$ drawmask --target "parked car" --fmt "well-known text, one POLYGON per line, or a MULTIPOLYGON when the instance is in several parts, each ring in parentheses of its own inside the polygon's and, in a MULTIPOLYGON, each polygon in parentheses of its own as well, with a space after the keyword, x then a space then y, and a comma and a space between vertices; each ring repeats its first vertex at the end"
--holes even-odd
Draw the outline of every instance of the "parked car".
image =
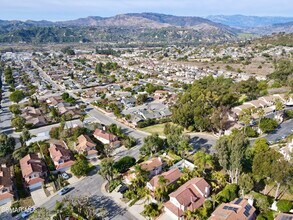
POLYGON ((69 179, 70 178, 69 174, 68 174, 65 172, 61 174, 61 177, 65 180, 69 179))
POLYGON ((68 187, 65 187, 59 191, 59 195, 63 195, 67 193, 72 189, 68 187))
POLYGON ((35 208, 33 207, 29 208, 25 211, 23 212, 22 212, 21 216, 22 218, 26 218, 32 214, 34 212, 35 208))

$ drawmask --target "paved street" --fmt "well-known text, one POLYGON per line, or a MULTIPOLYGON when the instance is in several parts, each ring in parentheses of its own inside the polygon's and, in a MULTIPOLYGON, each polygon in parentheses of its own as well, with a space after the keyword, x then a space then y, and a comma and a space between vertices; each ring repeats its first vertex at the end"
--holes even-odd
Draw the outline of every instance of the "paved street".
POLYGON ((194 148, 196 150, 202 147, 203 148, 205 148, 209 153, 213 153, 214 151, 212 147, 213 146, 216 144, 217 138, 214 136, 210 134, 206 133, 188 133, 189 137, 190 135, 190 140, 191 144, 194 148))
POLYGON ((9 99, 10 92, 8 91, 8 87, 6 83, 5 84, 4 80, 3 78, 3 82, 2 91, 3 89, 2 97, 3 95, 1 105, 2 107, 0 113, 0 132, 2 133, 10 134, 13 132, 13 128, 11 126, 12 113, 9 111, 9 107, 11 104, 10 100, 9 99))
POLYGON ((126 209, 122 208, 118 205, 110 198, 103 195, 101 191, 101 187, 104 180, 100 175, 93 173, 76 183, 70 186, 74 188, 70 192, 65 195, 61 196, 57 194, 57 195, 53 196, 50 200, 45 202, 42 206, 49 210, 53 210, 57 201, 60 201, 66 196, 78 197, 83 196, 90 196, 90 197, 97 208, 107 208, 107 219, 120 220, 130 220, 135 219, 126 209))
POLYGON ((289 134, 293 133, 293 119, 286 121, 282 123, 278 129, 273 133, 272 134, 268 134, 265 138, 269 141, 270 141, 274 142, 279 140, 283 137, 287 137, 289 134))
POLYGON ((109 116, 108 116, 94 108, 94 106, 90 105, 90 110, 88 111, 88 115, 95 118, 98 121, 102 124, 108 125, 113 124, 113 123, 122 128, 122 129, 124 133, 133 137, 137 140, 137 145, 129 150, 124 152, 121 152, 121 156, 123 156, 127 155, 135 157, 137 159, 139 156, 139 150, 143 143, 143 140, 148 134, 144 132, 133 129, 117 121, 113 118, 109 116))

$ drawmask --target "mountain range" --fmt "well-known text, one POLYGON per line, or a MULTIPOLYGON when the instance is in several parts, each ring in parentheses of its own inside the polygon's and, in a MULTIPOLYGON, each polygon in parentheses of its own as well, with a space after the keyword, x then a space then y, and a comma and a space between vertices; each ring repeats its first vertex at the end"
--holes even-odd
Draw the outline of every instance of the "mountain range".
POLYGON ((206 18, 187 16, 178 16, 153 13, 130 13, 107 17, 91 16, 74 20, 53 22, 44 20, 40 21, 34 21, 30 20, 26 21, 10 21, 0 20, 0 43, 13 43, 17 42, 34 43, 52 43, 75 42, 86 42, 125 43, 172 44, 176 43, 187 44, 193 44, 219 42, 225 42, 237 39, 237 35, 242 32, 245 32, 266 34, 278 31, 288 30, 293 33, 293 18, 275 17, 262 17, 235 15, 236 16, 210 16, 206 18))
POLYGON ((235 15, 213 15, 211 16, 207 16, 206 18, 214 22, 220 23, 236 28, 254 28, 267 26, 271 26, 276 24, 280 24, 284 23, 293 22, 293 17, 283 17, 263 16, 265 17, 255 16, 235 15))

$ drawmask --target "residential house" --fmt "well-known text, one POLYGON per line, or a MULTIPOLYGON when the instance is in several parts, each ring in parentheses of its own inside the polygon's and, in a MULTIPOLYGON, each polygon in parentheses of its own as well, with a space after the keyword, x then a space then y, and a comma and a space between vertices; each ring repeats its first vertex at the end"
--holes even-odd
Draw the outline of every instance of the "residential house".
POLYGON ((74 158, 72 152, 68 149, 67 149, 63 143, 59 142, 54 142, 56 143, 50 143, 49 152, 52 159, 54 163, 56 170, 60 172, 64 172, 70 168, 74 163, 74 158))
POLYGON ((166 184, 167 186, 172 184, 176 182, 181 176, 182 174, 178 168, 173 168, 168 171, 161 174, 154 176, 148 183, 147 181, 147 186, 150 190, 154 192, 158 186, 159 184, 159 180, 161 175, 166 181, 166 184))
POLYGON ((169 194, 170 200, 164 204, 164 209, 170 220, 171 219, 184 219, 184 212, 188 210, 193 211, 194 211, 199 208, 204 204, 206 198, 209 196, 210 192, 210 185, 202 178, 197 178, 197 177, 190 180, 181 186, 175 191, 169 194))
POLYGON ((169 92, 164 90, 156 90, 154 93, 154 99, 157 100, 164 98, 169 94, 169 92))
POLYGON ((273 219, 276 220, 293 220, 293 214, 284 213, 280 213, 273 219))
POLYGON ((94 132, 93 136, 98 140, 104 144, 108 144, 109 145, 116 148, 116 147, 120 147, 121 143, 118 139, 118 137, 116 135, 109 133, 104 130, 100 129, 97 128, 94 132))
POLYGON ((195 167, 194 163, 192 163, 185 159, 183 159, 179 161, 173 165, 170 169, 173 169, 178 168, 181 172, 184 169, 189 169, 191 172, 195 167))
POLYGON ((62 102, 62 98, 59 96, 54 96, 56 97, 51 97, 46 100, 46 101, 48 105, 53 107, 54 106, 58 105, 58 103, 62 102))
POLYGON ((240 198, 238 198, 229 203, 224 203, 218 206, 209 219, 210 220, 236 220, 234 219, 241 220, 254 220, 256 219, 256 215, 255 213, 256 209, 251 205, 253 204, 249 204, 248 200, 240 198))
POLYGON ((121 102, 126 108, 129 108, 134 107, 136 103, 136 99, 133 97, 122 97, 121 102))
POLYGON ((88 135, 81 135, 78 137, 77 144, 75 146, 75 150, 79 153, 84 153, 86 155, 87 159, 92 159, 97 158, 97 153, 98 153, 96 149, 96 144, 92 141, 88 135))
POLYGON ((42 187, 43 182, 45 181, 45 177, 47 176, 47 169, 45 164, 42 160, 38 155, 34 153, 31 153, 20 159, 20 166, 22 173, 23 178, 26 186, 32 191, 41 187, 42 187))
POLYGON ((13 201, 14 194, 13 191, 13 185, 11 172, 9 168, 4 164, 1 164, 0 171, 0 206, 12 201, 13 201))
POLYGON ((43 115, 42 111, 39 109, 33 107, 27 106, 22 111, 22 112, 21 116, 26 119, 26 123, 28 124, 32 124, 35 128, 36 127, 42 126, 47 124, 47 120, 46 119, 43 115))
MULTIPOLYGON (((149 172, 149 178, 151 178, 156 175, 160 174, 162 172, 163 164, 162 160, 160 157, 156 157, 151 159, 150 159, 139 164, 141 168, 142 169, 148 172, 149 172)), ((131 167, 129 171, 124 175, 124 179, 126 184, 131 184, 131 181, 136 178, 135 173, 133 173, 134 169, 134 167, 131 167)))

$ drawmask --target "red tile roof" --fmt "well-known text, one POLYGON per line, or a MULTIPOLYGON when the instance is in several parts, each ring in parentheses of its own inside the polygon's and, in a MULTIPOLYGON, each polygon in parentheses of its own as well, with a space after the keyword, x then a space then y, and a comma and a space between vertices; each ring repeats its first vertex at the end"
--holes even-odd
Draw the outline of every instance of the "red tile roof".
POLYGON ((140 165, 142 169, 147 171, 151 171, 158 167, 162 166, 163 163, 162 162, 161 158, 157 157, 153 158, 149 160, 145 161, 141 163, 140 164, 140 165))
POLYGON ((89 148, 94 148, 96 145, 89 137, 88 135, 80 135, 78 138, 78 143, 75 148, 78 152, 82 151, 86 151, 89 148))
POLYGON ((51 142, 49 149, 49 150, 52 160, 57 162, 61 159, 65 159, 67 158, 72 159, 72 154, 70 150, 68 149, 67 149, 60 144, 54 143, 56 144, 52 143, 51 142))
POLYGON ((33 153, 26 155, 25 157, 20 160, 20 165, 22 173, 22 175, 24 178, 28 176, 32 173, 34 172, 38 172, 41 173, 46 171, 46 167, 44 162, 39 158, 37 154, 33 153))
POLYGON ((8 192, 6 193, 0 194, 0 200, 8 199, 9 198, 13 198, 14 196, 12 193, 8 192))
POLYGON ((0 188, 5 187, 11 187, 13 183, 11 179, 12 178, 11 174, 10 169, 3 164, 3 165, 0 166, 0 188))
POLYGON ((108 140, 109 142, 113 142, 117 140, 118 139, 116 135, 109 133, 103 130, 97 128, 94 132, 94 134, 92 134, 96 137, 98 137, 108 140))
POLYGON ((159 175, 154 176, 150 181, 150 183, 152 186, 152 187, 156 188, 158 185, 159 180, 159 176, 163 176, 167 181, 167 185, 171 184, 180 178, 182 174, 178 168, 173 168, 175 169, 172 169, 159 175))
POLYGON ((247 200, 239 198, 229 203, 224 203, 218 206, 216 210, 211 214, 210 220, 236 220, 234 219, 240 220, 255 219, 255 208, 249 204, 247 200))
POLYGON ((33 185, 40 182, 44 182, 44 179, 39 177, 31 179, 25 183, 29 186, 32 185, 33 185))
POLYGON ((73 166, 72 165, 76 162, 72 160, 68 160, 70 161, 67 161, 63 163, 56 165, 55 167, 57 170, 60 169, 67 167, 73 166))
MULTIPOLYGON (((209 184, 202 178, 193 178, 181 186, 175 191, 170 194, 169 195, 170 199, 172 197, 174 198, 186 209, 193 211, 198 208, 202 206, 205 200, 205 195, 204 197, 206 187, 210 188, 209 184)), ((169 201, 163 205, 175 214, 178 216, 178 208, 173 203, 169 201)), ((180 217, 183 214, 181 213, 180 217)))

